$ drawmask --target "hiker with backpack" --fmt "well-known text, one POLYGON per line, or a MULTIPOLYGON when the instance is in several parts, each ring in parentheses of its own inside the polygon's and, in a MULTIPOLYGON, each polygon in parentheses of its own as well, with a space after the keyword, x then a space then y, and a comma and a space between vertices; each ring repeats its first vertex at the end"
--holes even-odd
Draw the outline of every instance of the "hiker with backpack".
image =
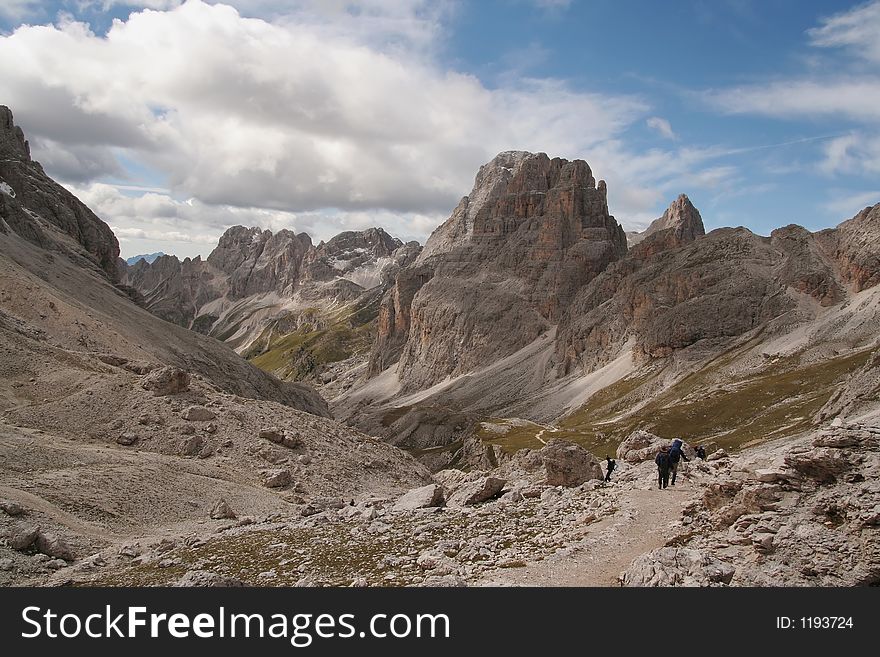
POLYGON ((606 482, 610 481, 611 473, 615 469, 616 465, 616 461, 610 458, 610 456, 606 455, 607 465, 607 470, 606 475, 604 481, 606 482))
POLYGON ((675 439, 669 449, 668 456, 669 468, 672 474, 671 485, 675 486, 676 477, 679 463, 682 459, 686 462, 690 460, 684 453, 683 448, 683 442, 679 439, 675 439))
POLYGON ((670 448, 664 445, 654 459, 658 467, 658 489, 664 489, 667 487, 669 479, 669 452, 670 448))

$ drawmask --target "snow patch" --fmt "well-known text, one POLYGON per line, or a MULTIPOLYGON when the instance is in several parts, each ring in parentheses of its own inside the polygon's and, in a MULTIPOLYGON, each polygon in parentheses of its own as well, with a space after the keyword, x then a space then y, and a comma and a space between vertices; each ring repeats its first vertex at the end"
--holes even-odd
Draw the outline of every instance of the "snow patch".
POLYGON ((0 182, 0 192, 12 198, 16 198, 16 193, 8 183, 4 182, 0 182))

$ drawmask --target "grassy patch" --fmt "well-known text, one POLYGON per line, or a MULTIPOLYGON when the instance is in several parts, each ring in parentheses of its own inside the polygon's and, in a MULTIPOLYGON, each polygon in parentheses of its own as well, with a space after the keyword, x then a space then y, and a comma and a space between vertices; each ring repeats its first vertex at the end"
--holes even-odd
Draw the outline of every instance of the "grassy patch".
POLYGON ((357 324, 352 318, 364 319, 370 317, 361 309, 353 313, 338 313, 334 316, 323 317, 321 322, 306 322, 298 329, 290 333, 269 338, 270 328, 254 343, 259 346, 259 354, 255 348, 246 355, 255 366, 288 380, 298 380, 307 379, 321 370, 321 366, 341 361, 355 355, 370 352, 376 323, 371 319, 366 324, 357 324))
MULTIPOLYGON (((654 375, 622 379, 592 396, 586 404, 560 422, 557 431, 544 433, 542 439, 563 438, 580 444, 601 458, 614 452, 621 441, 631 432, 641 428, 668 438, 680 437, 689 442, 705 444, 730 450, 776 438, 798 434, 813 427, 813 417, 829 399, 843 379, 863 366, 870 356, 871 350, 862 351, 815 364, 801 365, 798 356, 775 361, 758 374, 743 379, 723 378, 723 368, 737 357, 740 349, 719 357, 700 370, 686 377, 637 410, 628 412, 637 391, 640 398, 647 387, 653 385, 654 375)), ((500 445, 508 452, 523 448, 540 448, 541 444, 535 437, 540 426, 512 427, 501 436, 481 429, 477 433, 485 442, 500 445)))

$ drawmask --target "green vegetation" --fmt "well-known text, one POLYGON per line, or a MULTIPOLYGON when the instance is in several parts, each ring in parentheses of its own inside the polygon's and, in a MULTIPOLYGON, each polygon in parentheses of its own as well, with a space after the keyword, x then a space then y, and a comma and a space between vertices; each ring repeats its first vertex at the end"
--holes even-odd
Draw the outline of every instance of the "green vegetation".
MULTIPOLYGON (((663 437, 680 437, 687 441, 730 450, 774 438, 795 435, 811 428, 816 414, 829 399, 840 382, 867 362, 872 350, 865 350, 818 363, 802 365, 799 356, 776 360, 758 374, 738 379, 724 375, 725 369, 747 346, 723 355, 668 388, 643 406, 632 411, 636 399, 645 397, 651 386, 657 385, 656 374, 625 378, 605 388, 590 398, 585 405, 560 421, 557 427, 547 428, 542 439, 563 438, 579 443, 599 457, 612 453, 627 435, 637 429, 644 429, 663 437)), ((499 445, 508 452, 527 447, 540 449, 541 443, 536 437, 543 427, 538 425, 512 426, 506 434, 491 433, 478 425, 477 433, 485 442, 499 445)), ((503 425, 505 420, 492 420, 503 425)))
POLYGON ((321 371, 323 365, 342 361, 355 355, 369 353, 375 331, 376 312, 368 308, 348 309, 322 316, 316 309, 308 309, 300 315, 300 326, 295 331, 279 335, 274 327, 267 328, 245 355, 254 365, 287 380, 298 380, 309 379, 321 371))

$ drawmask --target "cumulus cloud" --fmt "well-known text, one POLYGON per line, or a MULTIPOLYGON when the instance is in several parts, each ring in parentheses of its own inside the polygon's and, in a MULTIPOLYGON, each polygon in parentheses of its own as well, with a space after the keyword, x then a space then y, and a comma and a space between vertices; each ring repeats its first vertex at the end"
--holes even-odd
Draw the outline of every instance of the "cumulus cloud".
POLYGON ((664 118, 654 116, 656 117, 651 117, 646 120, 646 125, 650 128, 658 133, 663 137, 669 139, 676 139, 676 136, 672 129, 670 122, 664 118))
POLYGON ((403 60, 351 40, 351 35, 335 38, 292 23, 280 25, 242 17, 232 8, 193 0, 171 11, 134 13, 127 22, 116 22, 104 38, 95 35, 83 24, 69 21, 53 27, 22 27, 0 42, 0 89, 29 133, 69 148, 73 144, 132 150, 151 167, 166 172, 171 189, 213 203, 306 211, 326 207, 407 211, 448 208, 466 189, 476 167, 500 150, 516 147, 586 152, 593 144, 621 130, 645 109, 639 100, 571 92, 562 82, 529 80, 500 90, 488 90, 476 78, 436 68, 428 61, 403 60))
POLYGON ((345 230, 361 230, 374 226, 381 226, 404 241, 421 239, 444 219, 440 214, 410 213, 397 213, 385 211, 343 211, 297 212, 207 204, 195 198, 178 200, 161 190, 146 191, 136 187, 92 183, 83 185, 67 184, 67 188, 100 216, 106 218, 117 236, 124 257, 156 249, 184 257, 207 255, 227 228, 234 225, 257 226, 274 231, 284 229, 308 233, 315 242, 326 240, 345 230))
POLYGON ((693 176, 713 152, 683 149, 630 153, 621 140, 627 128, 649 115, 650 106, 639 97, 577 91, 561 80, 512 77, 491 89, 475 77, 441 66, 433 53, 453 4, 421 0, 269 3, 284 10, 271 20, 250 17, 265 10, 265 0, 233 0, 236 7, 202 2, 100 0, 102 6, 111 3, 170 10, 133 13, 101 35, 68 17, 54 25, 22 27, 0 39, 0 96, 12 107, 50 173, 67 181, 128 241, 173 235, 200 250, 231 224, 296 228, 321 239, 344 229, 383 225, 403 239, 424 239, 471 188, 477 168, 501 150, 521 149, 587 159, 598 177, 607 179, 613 210, 624 223, 644 221, 668 193, 683 191, 678 183, 716 184, 693 176), (146 183, 167 188, 166 194, 132 195, 94 181, 144 182, 125 178, 131 163, 157 174, 146 183))

